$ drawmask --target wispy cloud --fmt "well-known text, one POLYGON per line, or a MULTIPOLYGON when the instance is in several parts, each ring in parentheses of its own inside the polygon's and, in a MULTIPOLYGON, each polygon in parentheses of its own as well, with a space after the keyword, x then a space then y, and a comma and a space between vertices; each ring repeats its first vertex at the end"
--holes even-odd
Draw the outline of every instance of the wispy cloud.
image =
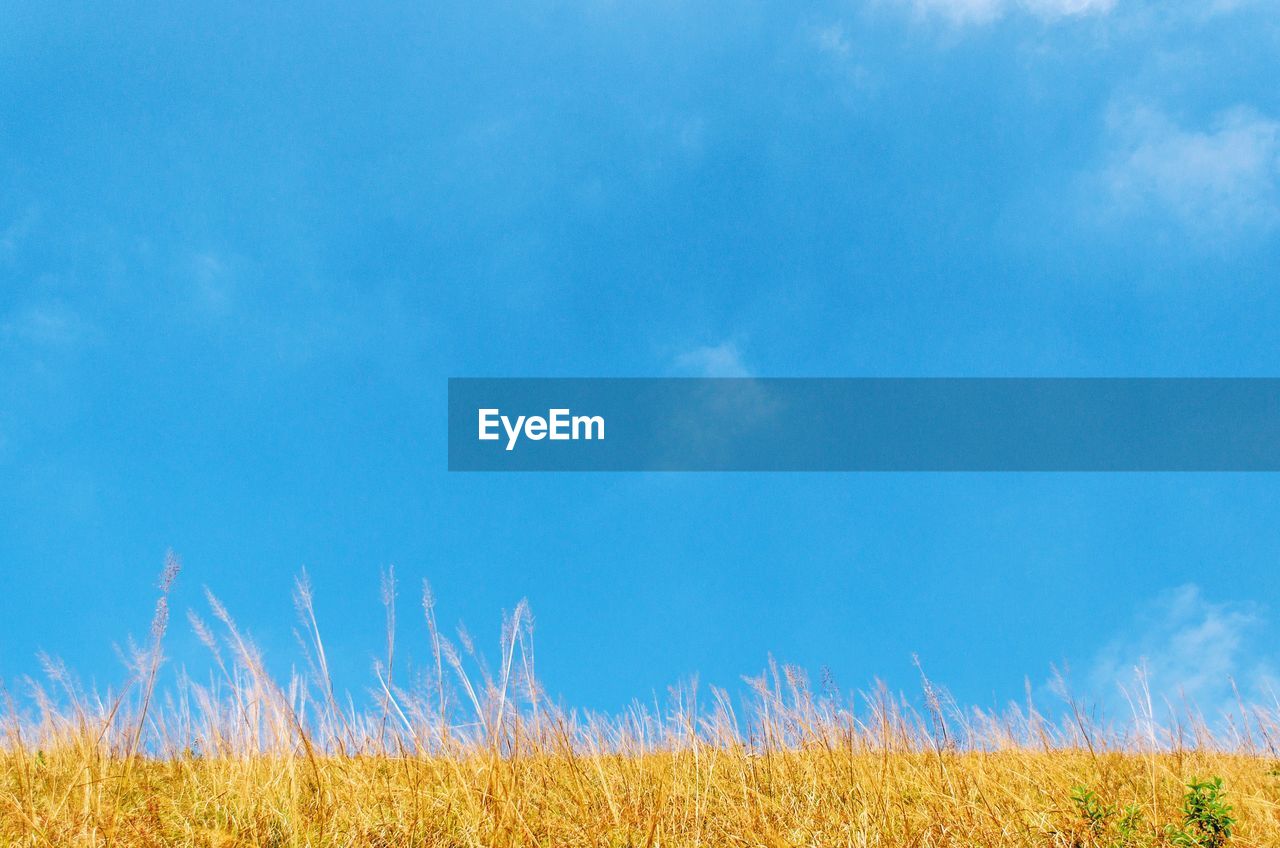
POLYGON ((1251 7, 1264 7, 1273 0, 1208 0, 1203 3, 1202 14, 1207 17, 1221 14, 1225 14, 1247 9, 1251 7))
POLYGON ((1128 710, 1127 699, 1133 696, 1135 682, 1141 680, 1150 688, 1157 711, 1163 703, 1196 705, 1209 719, 1231 708, 1235 700, 1233 686, 1238 685, 1242 692, 1257 695, 1269 685, 1272 675, 1266 653, 1258 643, 1265 624, 1262 610, 1253 603, 1210 602, 1196 585, 1188 584, 1163 592, 1138 610, 1132 622, 1115 634, 1109 643, 1095 656, 1088 675, 1091 692, 1106 706, 1128 710))
POLYGON ((4 226, 0 226, 0 260, 7 260, 11 259, 19 247, 32 231, 39 217, 39 210, 34 206, 30 206, 24 212, 4 226))
POLYGON ((87 330, 85 323, 75 312, 59 304, 46 303, 26 307, 16 311, 0 323, 0 338, 30 346, 45 348, 64 348, 73 346, 82 340, 87 330))
POLYGON ((727 341, 718 345, 698 347, 680 354, 675 359, 676 368, 685 373, 703 377, 749 377, 753 375, 745 364, 738 346, 733 342, 727 341))
POLYGON ((1006 16, 1020 13, 1033 15, 1048 20, 1106 14, 1114 8, 1117 0, 907 0, 920 16, 943 18, 955 24, 989 24, 1006 16))
POLYGON ((853 53, 853 47, 848 34, 843 24, 837 23, 826 26, 814 28, 811 32, 812 43, 820 52, 839 60, 845 60, 851 57, 853 53))
POLYGON ((1125 216, 1154 215, 1169 217, 1185 229, 1209 236, 1228 236, 1250 231, 1271 229, 1280 222, 1280 124, 1251 108, 1240 106, 1217 115, 1206 128, 1188 128, 1180 125, 1155 108, 1142 106, 1114 111, 1110 121, 1112 152, 1101 177, 1112 211, 1125 216))
POLYGON ((873 77, 861 61, 850 31, 841 21, 827 24, 806 26, 803 34, 810 50, 814 50, 823 59, 827 72, 840 82, 842 91, 870 89, 873 77))
POLYGON ((198 252, 191 258, 190 266, 197 305, 205 312, 216 315, 224 315, 231 310, 234 291, 234 282, 226 262, 218 254, 210 252, 198 252))
POLYGON ((1058 18, 1089 15, 1105 14, 1111 12, 1116 4, 1116 0, 1023 0, 1018 6, 1042 17, 1049 18, 1058 18))

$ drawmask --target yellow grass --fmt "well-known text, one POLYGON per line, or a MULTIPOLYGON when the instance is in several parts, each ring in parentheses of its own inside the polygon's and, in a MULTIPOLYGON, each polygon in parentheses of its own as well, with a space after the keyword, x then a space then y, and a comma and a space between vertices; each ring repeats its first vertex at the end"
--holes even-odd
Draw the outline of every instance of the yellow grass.
POLYGON ((1133 755, 1019 751, 936 755, 812 749, 758 756, 711 748, 659 754, 577 755, 562 751, 516 758, 464 757, 325 757, 313 766, 299 758, 177 759, 139 764, 121 786, 122 763, 87 761, 70 750, 48 754, 42 763, 12 755, 4 762, 6 809, 0 816, 0 841, 17 845, 140 845, 606 846, 610 845, 945 846, 1107 845, 1110 837, 1094 840, 1068 801, 1073 785, 1088 782, 1121 803, 1135 803, 1156 823, 1180 821, 1178 806, 1183 775, 1213 773, 1223 776, 1240 821, 1232 845, 1280 845, 1276 784, 1256 757, 1210 754, 1157 757, 1154 792, 1149 761, 1133 755))
MULTIPOLYGON (((216 630, 194 616, 191 622, 212 653, 215 674, 203 685, 186 678, 158 685, 168 610, 163 594, 148 644, 135 651, 129 688, 103 697, 81 691, 58 663, 46 659, 46 682, 27 686, 29 698, 10 705, 0 764, 0 845, 65 846, 1105 846, 1213 845, 1208 836, 1185 823, 1184 795, 1192 778, 1221 777, 1235 822, 1228 846, 1280 846, 1280 783, 1273 743, 1279 739, 1275 709, 1240 704, 1237 716, 1204 722, 1192 713, 1159 711, 1141 685, 1132 691, 1133 714, 1116 726, 1095 719, 1067 693, 1053 721, 1030 702, 995 713, 961 709, 925 679, 919 704, 878 687, 854 696, 813 692, 800 671, 772 665, 737 698, 722 690, 677 689, 666 704, 607 718, 570 712, 547 701, 533 675, 532 627, 522 604, 507 621, 491 672, 464 638, 461 651, 437 630, 429 592, 423 597, 431 659, 412 687, 395 679, 394 589, 387 579, 387 657, 374 671, 376 698, 359 710, 331 686, 307 584, 299 582, 297 606, 308 631, 308 673, 277 684, 222 606, 210 596, 216 630), (1072 796, 1083 786, 1093 791, 1104 814, 1092 824, 1072 796)), ((174 561, 162 581, 165 594, 178 569, 174 561)))

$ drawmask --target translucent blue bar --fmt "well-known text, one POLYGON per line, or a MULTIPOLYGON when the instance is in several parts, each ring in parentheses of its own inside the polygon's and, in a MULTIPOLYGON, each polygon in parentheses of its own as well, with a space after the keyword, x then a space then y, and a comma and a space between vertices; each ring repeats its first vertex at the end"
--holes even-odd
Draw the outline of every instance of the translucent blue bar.
POLYGON ((1280 471, 1280 379, 1015 378, 1005 379, 628 379, 454 379, 449 380, 448 462, 452 471, 1280 471))

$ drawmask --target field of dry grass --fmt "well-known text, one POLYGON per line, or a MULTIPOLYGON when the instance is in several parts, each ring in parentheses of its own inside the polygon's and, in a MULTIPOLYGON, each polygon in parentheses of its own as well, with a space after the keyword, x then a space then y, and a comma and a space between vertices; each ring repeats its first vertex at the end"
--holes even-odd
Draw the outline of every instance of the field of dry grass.
MULTIPOLYGON (((893 846, 1280 846, 1280 717, 1275 708, 1240 704, 1237 714, 1205 721, 1192 712, 1157 709, 1139 683, 1128 720, 1106 725, 1064 692, 1061 709, 1046 713, 1030 702, 995 713, 961 708, 925 679, 918 700, 877 688, 850 696, 812 689, 800 671, 772 665, 738 697, 717 689, 674 689, 668 703, 607 718, 574 712, 546 700, 534 677, 532 629, 523 605, 505 621, 497 660, 489 667, 465 637, 455 646, 436 626, 432 598, 423 593, 431 660, 411 685, 398 682, 394 636, 374 671, 375 697, 361 709, 333 689, 308 586, 300 580, 296 601, 306 632, 306 673, 278 683, 222 605, 211 597, 212 625, 193 615, 190 622, 211 652, 215 674, 205 683, 161 674, 169 607, 162 594, 148 643, 133 651, 130 685, 114 695, 85 693, 55 660, 45 659, 45 678, 11 697, 0 765, 0 844, 27 846, 893 846)), ((390 635, 396 633, 394 591, 389 579, 385 593, 390 635)), ((174 561, 162 581, 165 592, 178 570, 174 561)))
POLYGON ((1280 845, 1277 781, 1258 757, 1203 753, 1155 756, 1019 750, 938 754, 903 751, 870 751, 853 748, 816 748, 759 754, 710 746, 650 754, 596 754, 554 750, 510 758, 489 755, 301 757, 287 756, 205 759, 177 758, 128 764, 71 750, 9 755, 3 763, 5 808, 0 814, 0 839, 5 845, 252 846, 532 846, 704 845, 709 846, 1091 846, 1216 844, 1177 841, 1183 787, 1187 774, 1222 775, 1237 823, 1227 845, 1280 845), (1070 799, 1078 784, 1088 784, 1120 806, 1132 804, 1141 817, 1133 833, 1125 836, 1115 817, 1095 829, 1070 799))

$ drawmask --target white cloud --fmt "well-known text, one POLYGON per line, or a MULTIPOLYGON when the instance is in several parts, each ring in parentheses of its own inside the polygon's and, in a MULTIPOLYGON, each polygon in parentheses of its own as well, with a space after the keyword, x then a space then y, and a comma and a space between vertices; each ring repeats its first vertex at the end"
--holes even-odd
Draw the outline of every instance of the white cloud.
POLYGON ((699 347, 676 356, 675 364, 680 370, 704 377, 751 377, 751 373, 744 363, 740 352, 736 344, 729 340, 718 345, 699 347))
POLYGON ((1140 610, 1132 623, 1117 634, 1095 657, 1088 677, 1092 692, 1114 710, 1122 704, 1126 711, 1129 706, 1124 691, 1131 697, 1140 678, 1149 686, 1157 713, 1166 701, 1178 706, 1184 701, 1195 706, 1211 719, 1234 706, 1233 680, 1246 695, 1261 695, 1272 677, 1269 666, 1253 641, 1264 625, 1260 610, 1252 603, 1217 603, 1206 600, 1198 586, 1189 584, 1162 593, 1140 610))
POLYGON ((71 347, 82 339, 87 328, 77 314, 58 304, 47 303, 27 307, 12 314, 0 325, 0 338, 15 340, 33 346, 48 347, 71 347))
POLYGON ((1186 228, 1210 235, 1231 235, 1247 230, 1268 229, 1280 222, 1280 124, 1249 108, 1241 106, 1219 114, 1206 129, 1183 128, 1157 110, 1144 106, 1114 113, 1110 121, 1114 152, 1102 177, 1113 208, 1123 215, 1154 213, 1169 216, 1186 228))
POLYGON ((33 206, 26 209, 19 217, 0 229, 0 259, 10 259, 15 253, 20 245, 32 231, 38 219, 38 210, 33 206))
POLYGON ((852 55, 853 47, 843 25, 838 22, 828 26, 817 28, 812 31, 812 42, 819 51, 836 59, 843 60, 847 59, 852 55))
POLYGON ((1116 0, 1022 0, 1020 6, 1042 17, 1049 18, 1055 18, 1103 14, 1109 13, 1116 6, 1116 0))
POLYGON ((942 17, 956 24, 987 24, 1009 15, 1020 12, 1032 14, 1043 19, 1049 20, 1109 13, 1114 8, 1116 0, 910 0, 918 14, 930 17, 942 17))
POLYGON ((1207 17, 1220 14, 1227 14, 1254 6, 1263 6, 1275 0, 1209 0, 1205 5, 1204 12, 1207 17))
POLYGON ((919 14, 926 16, 940 16, 958 24, 975 24, 988 23, 1002 16, 1007 4, 1002 0, 913 0, 914 7, 919 14))
POLYGON ((873 76, 859 60, 860 54, 849 31, 843 23, 835 22, 830 24, 808 25, 802 28, 802 36, 807 48, 817 53, 820 58, 823 71, 837 83, 840 96, 847 98, 854 94, 873 89, 873 76))
POLYGON ((220 315, 228 313, 232 305, 234 284, 230 269, 221 257, 211 252, 202 252, 194 255, 191 260, 191 272, 194 284, 197 304, 204 312, 220 315))

